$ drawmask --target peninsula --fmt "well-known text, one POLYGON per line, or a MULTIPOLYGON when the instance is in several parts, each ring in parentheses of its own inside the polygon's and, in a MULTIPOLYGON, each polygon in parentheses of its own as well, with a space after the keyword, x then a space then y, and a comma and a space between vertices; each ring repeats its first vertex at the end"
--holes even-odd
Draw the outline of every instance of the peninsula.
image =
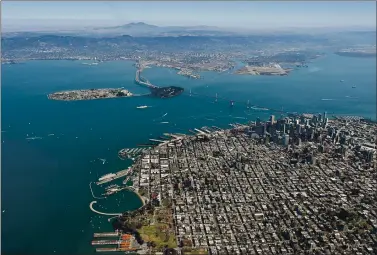
POLYGON ((79 90, 75 90, 56 92, 48 95, 48 98, 52 100, 72 101, 81 100, 88 100, 99 99, 110 98, 129 97, 133 96, 133 94, 127 90, 126 90, 122 88, 104 88, 102 89, 93 89, 79 90))
MULTIPOLYGON (((141 253, 191 254, 374 254, 376 250, 375 244, 377 239, 376 184, 376 125, 361 118, 336 117, 329 121, 326 111, 323 115, 293 114, 277 120, 272 114, 269 121, 258 120, 247 125, 234 124, 232 129, 225 130, 214 126, 195 129, 196 135, 168 134, 173 138, 163 141, 153 149, 143 152, 133 166, 132 189, 146 199, 143 207, 133 212, 125 212, 112 222, 116 234, 133 234, 133 249, 141 253)), ((119 246, 111 248, 97 248, 97 251, 123 251, 122 245, 130 245, 120 237, 112 242, 119 246)))

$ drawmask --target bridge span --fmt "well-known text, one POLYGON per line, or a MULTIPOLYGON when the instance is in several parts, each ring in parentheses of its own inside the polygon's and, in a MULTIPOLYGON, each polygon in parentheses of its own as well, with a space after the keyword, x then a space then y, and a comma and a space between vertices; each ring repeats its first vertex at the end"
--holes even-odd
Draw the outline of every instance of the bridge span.
POLYGON ((140 85, 142 85, 152 89, 159 88, 158 86, 154 85, 151 83, 146 79, 141 76, 142 68, 139 68, 136 72, 135 78, 135 82, 140 85))

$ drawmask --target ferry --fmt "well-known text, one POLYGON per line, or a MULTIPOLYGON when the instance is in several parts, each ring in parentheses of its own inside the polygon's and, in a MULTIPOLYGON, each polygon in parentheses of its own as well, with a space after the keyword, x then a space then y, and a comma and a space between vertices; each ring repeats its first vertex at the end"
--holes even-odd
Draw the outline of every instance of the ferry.
POLYGON ((149 107, 145 105, 141 106, 138 106, 135 108, 140 109, 144 109, 149 107))
POLYGON ((108 173, 110 174, 103 175, 103 176, 99 178, 99 181, 106 180, 104 179, 109 179, 116 176, 116 174, 112 173, 108 173))
POLYGON ((253 106, 252 105, 251 109, 255 110, 259 110, 266 111, 270 109, 266 108, 261 108, 253 106))

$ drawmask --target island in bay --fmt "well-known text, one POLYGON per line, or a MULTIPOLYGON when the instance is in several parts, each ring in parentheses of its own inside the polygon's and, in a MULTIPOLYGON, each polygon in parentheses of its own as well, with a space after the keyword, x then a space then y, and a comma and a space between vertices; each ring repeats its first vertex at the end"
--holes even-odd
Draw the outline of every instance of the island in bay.
POLYGON ((339 50, 334 53, 340 56, 353 57, 361 57, 365 58, 372 57, 376 57, 377 53, 375 44, 373 47, 364 47, 350 48, 339 50))
POLYGON ((259 75, 279 75, 281 76, 288 75, 288 73, 292 70, 290 69, 283 69, 280 65, 276 64, 270 64, 272 65, 264 66, 248 66, 248 65, 236 71, 236 74, 240 74, 259 75))
POLYGON ((62 91, 53 93, 48 95, 48 98, 52 100, 74 101, 79 100, 86 100, 101 99, 110 98, 129 97, 133 96, 133 94, 127 90, 126 90, 122 88, 103 88, 101 89, 92 89, 76 90, 62 91))

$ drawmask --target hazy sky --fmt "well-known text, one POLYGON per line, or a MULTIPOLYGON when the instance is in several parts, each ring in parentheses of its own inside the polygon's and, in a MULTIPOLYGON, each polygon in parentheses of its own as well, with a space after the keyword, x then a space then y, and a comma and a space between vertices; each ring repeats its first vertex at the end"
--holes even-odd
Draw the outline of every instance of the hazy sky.
POLYGON ((205 2, 197 1, 192 2, 172 1, 161 2, 157 1, 145 2, 97 2, 93 1, 85 2, 72 1, 62 2, 13 2, 2 2, 2 23, 4 31, 9 29, 22 30, 34 30, 44 28, 73 28, 73 27, 118 25, 133 22, 145 22, 151 24, 166 26, 171 25, 204 25, 224 27, 254 28, 273 27, 337 27, 360 26, 376 26, 376 1, 365 2, 335 1, 298 2, 294 1, 288 2, 263 2, 209 1, 205 2))

